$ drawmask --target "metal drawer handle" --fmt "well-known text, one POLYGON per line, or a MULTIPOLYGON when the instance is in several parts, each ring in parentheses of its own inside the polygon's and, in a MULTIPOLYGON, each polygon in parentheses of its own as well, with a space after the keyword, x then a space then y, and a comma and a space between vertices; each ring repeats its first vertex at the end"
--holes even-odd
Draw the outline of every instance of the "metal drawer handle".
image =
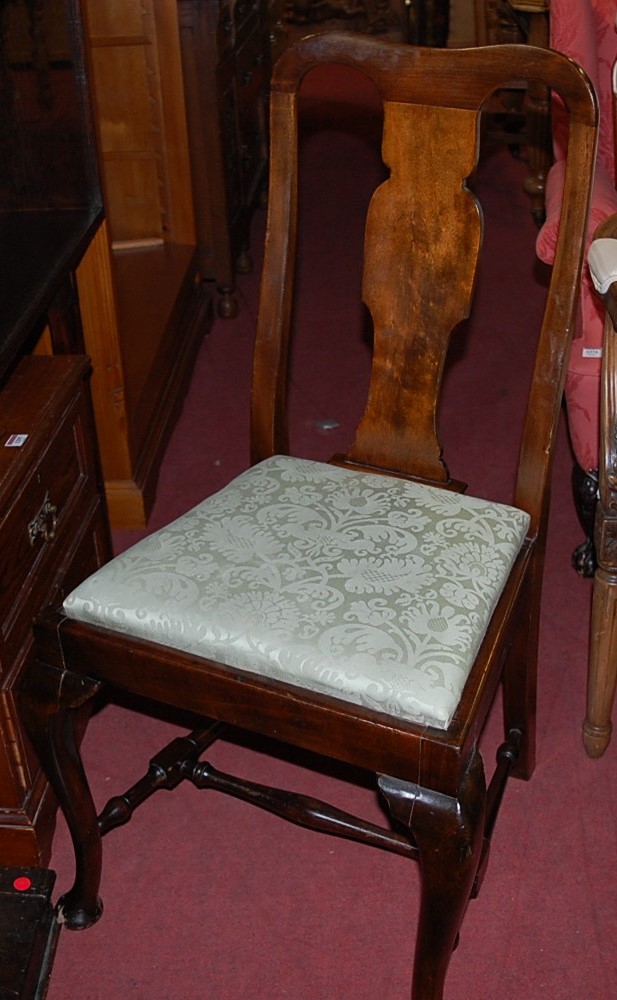
POLYGON ((52 542, 56 536, 57 522, 57 508, 51 501, 48 492, 40 509, 36 516, 28 523, 28 533, 31 546, 33 546, 39 536, 47 543, 52 542))

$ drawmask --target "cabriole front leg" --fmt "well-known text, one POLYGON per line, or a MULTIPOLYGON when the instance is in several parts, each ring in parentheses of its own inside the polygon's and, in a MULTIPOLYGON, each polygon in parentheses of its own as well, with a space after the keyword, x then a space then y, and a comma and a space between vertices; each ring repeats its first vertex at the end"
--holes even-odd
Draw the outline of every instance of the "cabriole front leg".
POLYGON ((466 909, 480 861, 483 838, 486 789, 481 758, 476 752, 462 781, 458 796, 454 798, 414 784, 380 775, 378 783, 393 818, 408 829, 419 851, 421 878, 421 900, 414 967, 412 1000, 443 1000, 445 980, 451 956, 466 909))
POLYGON ((100 689, 101 684, 35 660, 27 672, 20 691, 20 710, 26 729, 66 819, 75 852, 76 872, 74 885, 58 902, 58 919, 71 929, 83 929, 95 923, 102 914, 102 904, 98 895, 101 873, 102 847, 95 807, 79 753, 77 733, 83 705, 100 689))

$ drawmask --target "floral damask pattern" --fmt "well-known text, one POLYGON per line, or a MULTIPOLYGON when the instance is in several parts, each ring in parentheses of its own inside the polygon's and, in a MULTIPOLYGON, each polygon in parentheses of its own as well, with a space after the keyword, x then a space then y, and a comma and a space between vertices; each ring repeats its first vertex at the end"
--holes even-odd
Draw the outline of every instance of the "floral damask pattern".
POLYGON ((233 666, 325 693, 399 717, 445 729, 450 722, 483 635, 528 526, 528 515, 516 509, 414 483, 279 455, 252 468, 190 512, 123 553, 78 587, 65 601, 66 615, 162 643, 233 666))

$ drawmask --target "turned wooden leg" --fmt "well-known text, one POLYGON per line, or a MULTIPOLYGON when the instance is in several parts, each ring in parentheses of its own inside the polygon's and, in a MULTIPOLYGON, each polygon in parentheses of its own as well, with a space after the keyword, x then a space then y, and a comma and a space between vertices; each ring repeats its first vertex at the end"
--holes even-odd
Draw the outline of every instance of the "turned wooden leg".
POLYGON ((419 851, 422 888, 413 977, 412 1000, 443 1000, 444 985, 451 956, 472 890, 481 855, 484 831, 485 783, 481 758, 476 751, 462 782, 458 796, 454 798, 398 779, 380 775, 378 782, 393 818, 408 829, 419 851))
POLYGON ((611 717, 617 682, 617 574, 599 568, 595 575, 593 595, 587 694, 587 714, 583 727, 583 740, 587 754, 593 758, 601 757, 610 743, 612 727, 611 717))
POLYGON ((98 896, 101 873, 102 850, 96 812, 79 753, 76 729, 84 703, 100 689, 101 684, 36 661, 28 670, 20 691, 20 710, 26 729, 40 760, 43 769, 57 797, 67 822, 75 851, 76 871, 74 886, 59 900, 57 919, 71 929, 83 929, 95 923, 102 914, 102 904, 98 896))

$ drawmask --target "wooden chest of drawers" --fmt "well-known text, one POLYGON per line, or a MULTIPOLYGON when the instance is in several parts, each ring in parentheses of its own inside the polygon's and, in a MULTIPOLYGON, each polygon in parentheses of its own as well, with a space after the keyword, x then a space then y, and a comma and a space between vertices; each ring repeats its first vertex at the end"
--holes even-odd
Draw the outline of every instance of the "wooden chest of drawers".
POLYGON ((95 437, 88 388, 89 362, 83 357, 56 356, 25 356, 0 392, 0 856, 5 865, 41 866, 48 862, 53 827, 54 804, 20 723, 15 692, 32 647, 31 624, 34 617, 51 604, 56 602, 110 556, 110 545, 95 448, 95 437))

